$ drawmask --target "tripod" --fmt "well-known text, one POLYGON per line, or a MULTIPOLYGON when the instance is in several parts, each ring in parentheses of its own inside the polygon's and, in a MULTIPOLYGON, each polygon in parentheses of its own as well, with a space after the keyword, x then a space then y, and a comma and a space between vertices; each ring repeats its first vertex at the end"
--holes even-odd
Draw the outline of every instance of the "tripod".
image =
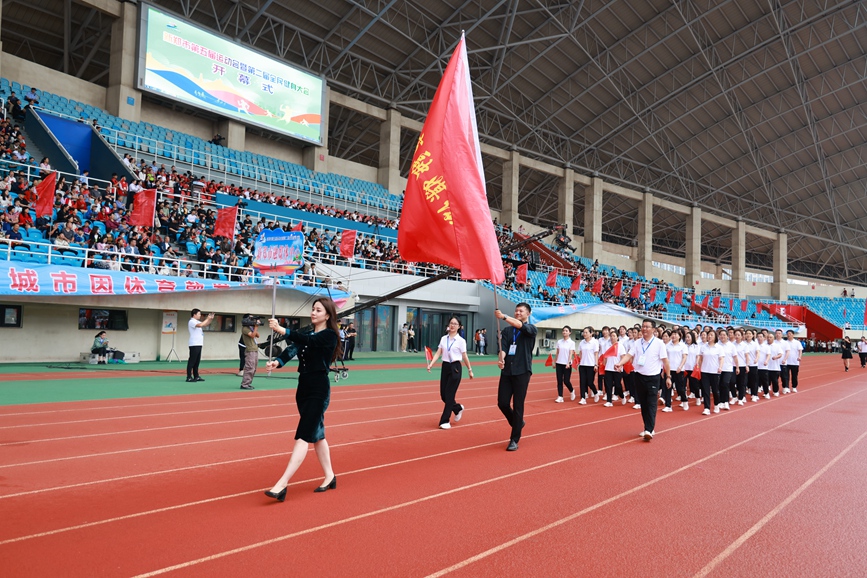
POLYGON ((174 355, 176 360, 180 362, 179 356, 175 349, 175 342, 176 328, 172 333, 172 339, 171 348, 166 358, 166 362, 171 362, 172 355, 174 355))

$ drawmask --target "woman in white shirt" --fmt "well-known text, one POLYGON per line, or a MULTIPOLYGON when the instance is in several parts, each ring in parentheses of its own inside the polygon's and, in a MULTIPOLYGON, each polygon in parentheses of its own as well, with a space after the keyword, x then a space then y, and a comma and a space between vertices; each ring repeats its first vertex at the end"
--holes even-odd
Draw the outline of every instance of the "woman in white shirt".
POLYGON ((684 374, 687 380, 689 391, 689 398, 696 398, 696 406, 702 405, 702 392, 700 379, 693 377, 692 373, 695 368, 701 345, 698 343, 695 331, 690 330, 685 333, 684 341, 687 348, 686 360, 684 366, 684 374))
MULTIPOLYGON (((610 334, 614 333, 607 325, 601 329, 601 337, 598 339, 599 343, 599 354, 600 356, 606 352, 611 346, 610 334)), ((601 396, 604 396, 605 386, 604 374, 597 373, 597 390, 601 396)))
POLYGON ((618 334, 612 331, 609 337, 609 347, 601 354, 606 354, 610 348, 616 348, 613 353, 604 359, 605 370, 603 375, 606 400, 604 407, 612 407, 616 390, 620 387, 622 373, 615 370, 615 365, 620 361, 618 360, 628 352, 619 339, 618 334))
POLYGON ((719 413, 719 392, 720 376, 724 354, 723 350, 717 341, 717 334, 713 329, 706 332, 705 341, 701 348, 696 361, 700 368, 702 387, 702 395, 705 407, 702 415, 711 415, 711 396, 713 396, 714 413, 719 413))
POLYGON ((571 383, 571 376, 573 359, 576 357, 576 350, 575 343, 571 338, 571 328, 565 325, 562 329, 562 339, 558 340, 555 353, 555 368, 557 384, 557 390, 558 396, 555 400, 556 403, 563 403, 563 387, 565 383, 570 393, 571 400, 575 400, 576 395, 573 387, 571 383))
MULTIPOLYGON (((672 392, 672 388, 666 386, 666 377, 661 372, 660 379, 658 403, 663 403, 663 412, 671 412, 672 392)), ((671 341, 671 336, 672 334, 670 330, 663 329, 658 332, 658 337, 662 342, 667 351, 671 341)), ((670 362, 671 383, 673 384, 673 373, 675 370, 675 366, 670 362)))
POLYGON ((737 405, 745 405, 746 390, 749 368, 746 359, 748 347, 744 339, 744 332, 740 329, 736 329, 734 332, 735 347, 737 354, 737 358, 738 362, 737 367, 736 383, 737 395, 737 405))
MULTIPOLYGON (((682 333, 678 331, 671 332, 671 339, 667 346, 667 353, 669 361, 673 384, 678 396, 680 402, 680 407, 685 410, 688 410, 688 406, 684 368, 687 360, 688 352, 687 346, 681 340, 682 333)), ((671 396, 669 392, 669 402, 663 412, 672 412, 670 400, 671 396)))
MULTIPOLYGON (((801 356, 803 351, 803 347, 799 340, 795 339, 794 330, 788 330, 787 335, 789 346, 787 364, 789 375, 789 383, 792 389, 792 392, 797 393, 799 369, 801 356)), ((862 356, 862 360, 867 353, 867 344, 863 338, 859 345, 859 355, 863 346, 865 352, 862 356)))
POLYGON ((732 388, 736 385, 737 365, 737 354, 735 344, 730 341, 726 330, 721 329, 719 333, 720 345, 723 351, 723 361, 721 369, 719 389, 720 391, 720 405, 721 409, 730 410, 729 404, 732 388))
POLYGON ((758 365, 757 369, 759 386, 762 389, 764 398, 769 400, 769 373, 768 369, 769 347, 766 341, 766 337, 765 333, 759 332, 757 336, 758 347, 757 352, 757 361, 758 365))
POLYGON ((449 320, 447 334, 443 336, 436 351, 427 367, 429 373, 436 360, 441 356, 443 360, 440 381, 440 392, 444 407, 439 424, 440 429, 450 429, 450 419, 453 412, 455 415, 455 422, 460 421, 464 410, 464 406, 456 402, 455 397, 462 378, 461 362, 465 362, 471 380, 474 376, 467 354, 466 341, 458 334, 462 326, 460 320, 453 316, 449 320))
POLYGON ((593 331, 592 327, 585 327, 582 334, 583 338, 579 345, 579 353, 580 357, 579 368, 579 379, 580 397, 579 404, 586 405, 586 399, 589 387, 593 392, 594 401, 598 402, 599 398, 599 393, 594 384, 599 351, 599 343, 593 336, 593 331))
POLYGON ((780 344, 776 342, 774 333, 769 332, 767 338, 769 351, 767 364, 768 370, 768 377, 773 390, 774 396, 778 397, 780 393, 780 370, 781 360, 783 356, 783 352, 780 344))
POLYGON ((744 333, 745 340, 744 343, 744 349, 745 361, 748 369, 747 378, 747 388, 750 393, 752 402, 758 402, 758 344, 754 339, 754 331, 747 329, 744 333))

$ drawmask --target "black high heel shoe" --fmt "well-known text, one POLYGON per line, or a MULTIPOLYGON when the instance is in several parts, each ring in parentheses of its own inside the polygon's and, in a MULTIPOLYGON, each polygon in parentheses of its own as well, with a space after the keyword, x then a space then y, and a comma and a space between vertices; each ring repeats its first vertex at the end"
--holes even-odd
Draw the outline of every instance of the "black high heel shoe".
POLYGON ((329 483, 323 486, 317 487, 314 491, 314 493, 318 493, 325 492, 330 489, 332 490, 336 489, 336 474, 329 483))
POLYGON ((275 499, 279 502, 283 502, 285 499, 287 491, 288 486, 283 488, 283 490, 278 493, 275 493, 269 490, 268 490, 263 493, 267 496, 275 499))

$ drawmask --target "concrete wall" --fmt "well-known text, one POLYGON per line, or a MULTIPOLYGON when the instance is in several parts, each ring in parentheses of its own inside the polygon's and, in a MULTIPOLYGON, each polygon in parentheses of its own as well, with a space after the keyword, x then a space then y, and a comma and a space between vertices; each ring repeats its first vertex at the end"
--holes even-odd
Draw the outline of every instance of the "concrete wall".
MULTIPOLYGON (((3 76, 10 80, 69 98, 94 106, 104 108, 106 101, 106 89, 102 87, 63 73, 4 52, 0 56, 2 60, 0 66, 3 76)), ((19 98, 24 96, 20 93, 19 98)))
MULTIPOLYGON (((280 143, 248 132, 245 137, 245 149, 252 153, 264 155, 296 164, 303 165, 302 150, 300 147, 292 147, 285 143, 280 143)), ((209 139, 214 135, 211 135, 207 138, 209 139)))

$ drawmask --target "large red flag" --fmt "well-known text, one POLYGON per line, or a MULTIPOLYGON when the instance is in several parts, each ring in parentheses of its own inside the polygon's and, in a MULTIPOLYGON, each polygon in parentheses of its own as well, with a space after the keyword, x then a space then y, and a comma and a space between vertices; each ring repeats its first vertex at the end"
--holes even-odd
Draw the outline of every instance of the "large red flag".
POLYGON ((657 290, 655 287, 650 290, 648 298, 651 303, 654 303, 656 299, 656 294, 657 290))
POLYGON ((579 291, 580 289, 581 283, 581 279, 582 277, 580 273, 578 275, 573 281, 570 288, 573 291, 579 291))
POLYGON ((356 230, 344 230, 341 236, 340 249, 340 255, 348 259, 352 259, 354 257, 357 232, 356 230))
POLYGON ((620 280, 615 285, 612 291, 612 293, 615 297, 619 297, 621 295, 623 286, 623 282, 624 281, 620 280))
POLYGON ((223 208, 218 210, 216 220, 213 231, 213 236, 224 237, 234 241, 235 227, 238 211, 237 206, 223 208))
POLYGON ((523 264, 518 267, 516 271, 515 282, 517 284, 527 284, 527 278, 528 264, 523 264))
POLYGON ((546 285, 550 287, 556 287, 557 283, 557 275, 556 270, 552 269, 549 273, 546 279, 546 285))
POLYGON ((636 283, 633 287, 630 294, 630 297, 636 299, 640 297, 641 289, 641 283, 636 283))
POLYGON ((501 284, 505 278, 500 250, 490 216, 471 86, 465 39, 462 35, 442 78, 430 108, 415 150, 407 181, 398 235, 400 257, 409 262, 432 262, 459 268, 463 279, 488 279, 495 284, 501 284))
POLYGON ((712 305, 714 309, 719 309, 720 305, 720 296, 715 296, 712 301, 712 305))
POLYGON ((677 304, 682 305, 683 301, 683 291, 677 291, 674 298, 675 304, 677 304))
POLYGON ((742 312, 746 312, 748 307, 748 301, 746 300, 742 300, 741 303, 741 310, 742 312))
POLYGON ((147 189, 139 192, 135 195, 133 203, 133 208, 129 216, 129 224, 133 226, 153 227, 154 223, 157 189, 147 189))
POLYGON ((604 278, 600 276, 595 282, 592 287, 591 292, 594 293, 601 293, 603 286, 604 278))
POLYGON ((36 191, 38 196, 35 205, 35 209, 37 217, 41 217, 51 215, 53 210, 55 198, 56 184, 56 172, 53 172, 43 179, 40 183, 36 185, 36 191))
POLYGON ((701 307, 706 308, 708 308, 709 302, 709 295, 705 295, 701 302, 701 307))
POLYGON ((296 231, 301 232, 302 230, 303 224, 300 220, 294 227, 292 227, 291 231, 296 231))
POLYGON ((864 324, 867 325, 867 302, 865 302, 865 311, 864 320, 864 324))
POLYGON ((673 291, 669 289, 666 294, 665 301, 667 304, 671 302, 672 292, 673 291))

